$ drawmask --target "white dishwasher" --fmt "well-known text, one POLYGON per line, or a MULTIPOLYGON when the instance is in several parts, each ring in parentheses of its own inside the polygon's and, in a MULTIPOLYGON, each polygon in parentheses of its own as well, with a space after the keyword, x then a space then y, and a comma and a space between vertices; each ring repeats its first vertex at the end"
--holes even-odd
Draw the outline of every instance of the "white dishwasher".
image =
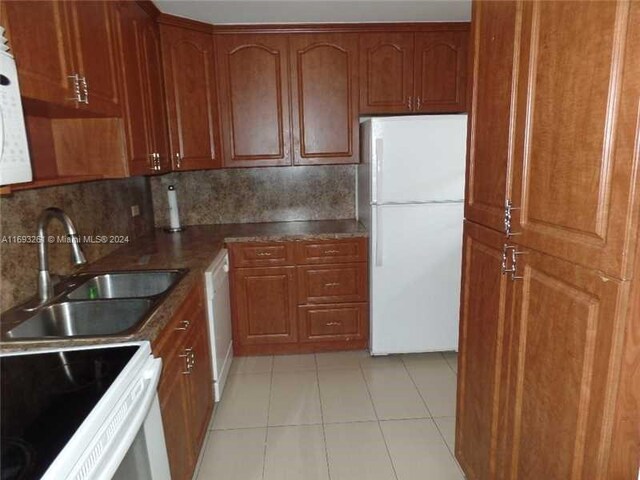
POLYGON ((216 403, 220 401, 233 358, 229 279, 229 263, 227 250, 223 249, 205 272, 205 278, 211 349, 212 366, 214 385, 214 395, 216 403))

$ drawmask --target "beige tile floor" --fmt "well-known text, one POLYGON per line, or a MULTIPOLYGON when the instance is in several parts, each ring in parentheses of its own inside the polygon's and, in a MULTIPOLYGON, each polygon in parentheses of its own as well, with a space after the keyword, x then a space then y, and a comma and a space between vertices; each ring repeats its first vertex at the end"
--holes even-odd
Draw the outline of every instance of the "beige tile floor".
POLYGON ((455 352, 391 356, 372 358, 365 352, 340 352, 322 354, 236 358, 222 400, 214 412, 214 419, 202 452, 196 476, 197 480, 219 479, 230 480, 460 480, 464 478, 453 456, 457 359, 455 352))

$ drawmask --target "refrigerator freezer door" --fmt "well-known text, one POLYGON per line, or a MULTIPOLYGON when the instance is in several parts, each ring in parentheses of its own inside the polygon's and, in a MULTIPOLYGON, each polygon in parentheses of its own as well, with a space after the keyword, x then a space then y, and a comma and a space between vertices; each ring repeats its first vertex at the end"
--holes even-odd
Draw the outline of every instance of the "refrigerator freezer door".
POLYGON ((457 350, 458 334, 463 212, 463 203, 372 206, 370 281, 371 285, 371 354, 378 355, 401 353, 457 350))
POLYGON ((464 196, 464 187, 466 152, 467 115, 441 115, 379 118, 371 120, 371 137, 367 146, 371 163, 371 187, 372 203, 378 204, 397 203, 416 203, 463 200, 464 196))

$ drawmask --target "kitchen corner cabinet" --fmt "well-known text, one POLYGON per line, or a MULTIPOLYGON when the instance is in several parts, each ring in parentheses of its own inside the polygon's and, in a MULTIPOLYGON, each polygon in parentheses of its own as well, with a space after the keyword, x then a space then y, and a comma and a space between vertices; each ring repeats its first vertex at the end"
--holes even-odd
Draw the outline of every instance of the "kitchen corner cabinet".
POLYGON ((161 357, 163 362, 163 370, 158 390, 172 480, 185 480, 191 478, 204 440, 213 406, 211 359, 203 286, 199 283, 188 295, 176 314, 154 342, 153 349, 155 355, 161 357))
POLYGON ((212 169, 221 167, 221 156, 219 148, 219 123, 216 93, 214 59, 214 46, 212 34, 180 27, 162 24, 160 28, 162 43, 164 82, 166 95, 171 151, 172 170, 212 169))
POLYGON ((225 167, 242 167, 291 165, 290 92, 288 70, 288 35, 258 34, 220 34, 215 36, 219 85, 220 112, 222 123, 224 162, 225 167))
MULTIPOLYGON (((52 1, 28 2, 9 0, 1 3, 2 15, 12 51, 16 59, 22 95, 30 99, 46 102, 60 107, 79 110, 83 116, 120 116, 121 106, 118 66, 120 60, 116 53, 115 34, 113 26, 113 3, 109 1, 76 1, 72 2, 52 1)), ((73 112, 67 112, 67 116, 74 116, 73 112)))
POLYGON ((409 113, 430 113, 463 112, 467 110, 467 45, 469 36, 467 28, 457 27, 457 30, 441 30, 413 32, 386 32, 366 33, 360 34, 360 114, 409 113))
POLYGON ((294 35, 290 36, 291 73, 293 122, 294 165, 359 163, 358 76, 358 34, 319 33, 294 35))
POLYGON ((232 315, 234 336, 234 352, 238 355, 293 353, 367 348, 368 340, 368 289, 367 242, 365 238, 349 238, 351 239, 283 242, 230 243, 232 315))

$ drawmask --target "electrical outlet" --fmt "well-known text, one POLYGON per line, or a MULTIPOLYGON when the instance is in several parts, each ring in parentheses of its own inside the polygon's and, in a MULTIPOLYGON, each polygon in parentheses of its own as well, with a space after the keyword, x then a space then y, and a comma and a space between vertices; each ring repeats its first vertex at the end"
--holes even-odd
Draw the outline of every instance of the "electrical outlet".
POLYGON ((135 218, 136 217, 140 215, 140 209, 139 205, 135 205, 131 206, 131 216, 135 218))

